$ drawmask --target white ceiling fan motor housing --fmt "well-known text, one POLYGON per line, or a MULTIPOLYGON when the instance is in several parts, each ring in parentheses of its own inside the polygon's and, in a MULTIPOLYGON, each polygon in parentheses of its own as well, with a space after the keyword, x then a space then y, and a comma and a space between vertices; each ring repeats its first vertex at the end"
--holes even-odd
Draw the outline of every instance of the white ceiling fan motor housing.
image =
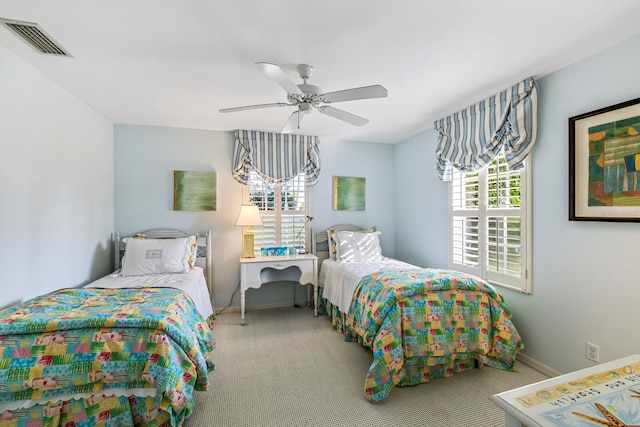
POLYGON ((298 103, 308 103, 316 106, 322 101, 319 95, 323 92, 321 92, 321 88, 315 85, 307 84, 306 83, 297 85, 304 94, 303 96, 295 94, 288 94, 288 98, 289 102, 298 103))
POLYGON ((315 85, 308 84, 304 83, 306 84, 301 84, 297 85, 304 93, 306 95, 317 95, 321 93, 321 88, 315 85))
MULTIPOLYGON (((289 94, 288 98, 290 102, 295 102, 299 104, 311 104, 303 110, 305 111, 310 110, 311 106, 317 107, 322 100, 319 96, 322 92, 321 88, 315 85, 308 84, 307 81, 310 77, 313 70, 313 66, 306 64, 301 64, 297 66, 297 70, 303 83, 296 86, 305 94, 303 96, 289 94)), ((303 111, 302 107, 299 111, 303 111)))

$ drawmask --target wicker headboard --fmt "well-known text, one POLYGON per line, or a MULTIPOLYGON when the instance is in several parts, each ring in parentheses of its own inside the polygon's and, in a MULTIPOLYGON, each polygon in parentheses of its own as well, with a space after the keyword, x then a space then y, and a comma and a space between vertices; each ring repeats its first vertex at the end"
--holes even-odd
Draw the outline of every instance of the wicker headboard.
MULTIPOLYGON (((208 230, 204 235, 198 235, 197 244, 198 245, 195 265, 203 268, 204 273, 207 285, 210 295, 212 295, 212 281, 211 258, 211 230, 208 230)), ((180 230, 167 228, 160 228, 147 230, 136 234, 143 234, 146 238, 161 239, 178 238, 190 236, 194 234, 180 230)), ((114 246, 114 270, 121 268, 121 262, 125 252, 126 244, 122 239, 119 233, 116 232, 114 246)))
POLYGON ((327 230, 350 231, 359 231, 363 229, 363 227, 357 226, 350 224, 340 224, 329 227, 326 229, 314 234, 313 245, 312 251, 318 258, 318 270, 319 272, 323 261, 329 258, 329 250, 328 241, 327 230))

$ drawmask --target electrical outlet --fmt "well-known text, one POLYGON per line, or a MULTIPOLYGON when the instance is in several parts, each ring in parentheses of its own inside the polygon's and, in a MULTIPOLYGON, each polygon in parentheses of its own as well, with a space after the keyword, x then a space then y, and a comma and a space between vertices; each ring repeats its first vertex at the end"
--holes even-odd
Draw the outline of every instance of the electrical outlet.
POLYGON ((599 363, 599 346, 595 344, 588 342, 586 342, 586 358, 593 361, 597 363, 599 363))

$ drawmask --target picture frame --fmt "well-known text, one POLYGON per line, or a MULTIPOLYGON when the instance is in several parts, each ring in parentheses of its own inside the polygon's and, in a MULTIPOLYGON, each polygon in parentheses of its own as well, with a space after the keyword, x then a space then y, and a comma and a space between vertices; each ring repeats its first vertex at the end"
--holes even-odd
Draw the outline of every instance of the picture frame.
POLYGON ((215 172, 193 171, 182 171, 174 170, 174 202, 173 207, 175 211, 217 211, 217 176, 215 172))
POLYGON ((362 211, 366 210, 365 196, 366 198, 366 179, 362 177, 355 177, 333 176, 333 201, 332 206, 333 210, 362 211))
POLYGON ((640 97, 631 100, 568 118, 569 130, 569 221, 640 222, 640 97))

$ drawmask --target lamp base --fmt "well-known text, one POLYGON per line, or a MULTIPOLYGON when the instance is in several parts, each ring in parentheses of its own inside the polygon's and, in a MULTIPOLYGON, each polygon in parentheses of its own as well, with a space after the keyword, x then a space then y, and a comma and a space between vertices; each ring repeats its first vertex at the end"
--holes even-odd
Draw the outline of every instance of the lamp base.
POLYGON ((248 231, 250 232, 246 232, 243 236, 243 252, 242 257, 245 258, 253 258, 255 257, 254 246, 254 236, 253 232, 248 231))

